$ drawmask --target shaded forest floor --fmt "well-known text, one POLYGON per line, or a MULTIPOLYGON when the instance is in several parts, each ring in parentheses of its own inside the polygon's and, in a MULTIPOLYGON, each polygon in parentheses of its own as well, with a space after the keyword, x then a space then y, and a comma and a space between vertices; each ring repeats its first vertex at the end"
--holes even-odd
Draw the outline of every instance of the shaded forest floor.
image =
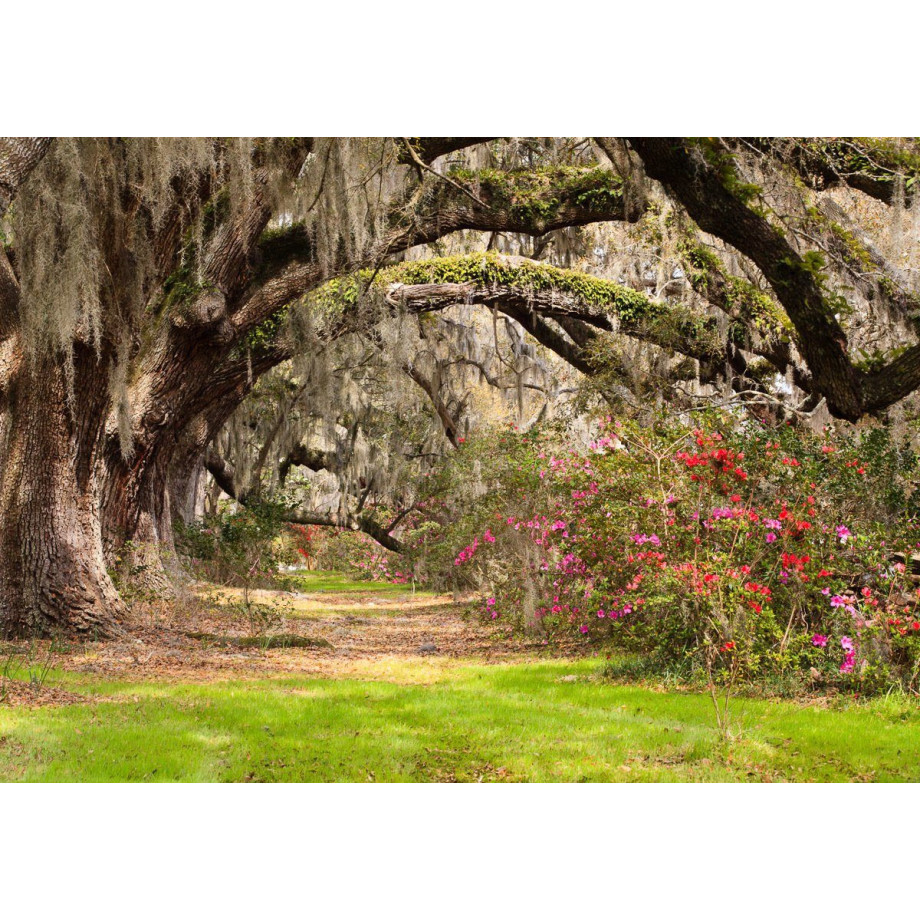
POLYGON ((355 584, 322 572, 299 582, 292 593, 262 592, 254 598, 274 640, 255 634, 238 591, 222 590, 207 603, 138 604, 126 637, 77 645, 19 644, 0 647, 5 674, 0 709, 0 780, 460 781, 569 780, 609 781, 920 780, 920 708, 908 700, 803 704, 747 699, 735 702, 732 742, 725 742, 716 730, 712 704, 706 695, 601 681, 601 659, 579 641, 567 646, 517 638, 495 623, 485 623, 452 599, 386 586, 355 584))

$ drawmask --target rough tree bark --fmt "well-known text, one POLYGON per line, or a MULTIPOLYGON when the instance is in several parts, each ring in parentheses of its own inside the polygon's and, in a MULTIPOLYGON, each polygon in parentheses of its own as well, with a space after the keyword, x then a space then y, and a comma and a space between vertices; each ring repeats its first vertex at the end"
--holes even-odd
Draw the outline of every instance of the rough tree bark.
MULTIPOLYGON (((116 631, 123 606, 106 568, 102 544, 98 495, 95 476, 99 445, 108 409, 106 347, 88 348, 83 341, 74 341, 71 378, 57 355, 25 355, 18 332, 21 305, 19 280, 7 249, 0 246, 0 496, 0 635, 75 633, 105 635, 116 631)), ((52 138, 8 138, 0 140, 0 219, 5 214, 21 186, 50 150, 52 138)))
POLYGON ((74 633, 106 636, 116 631, 123 607, 108 572, 103 550, 95 472, 97 453, 107 409, 106 386, 100 360, 91 349, 79 348, 75 356, 74 392, 70 393, 64 369, 53 357, 24 363, 8 390, 0 485, 0 622, 6 635, 74 633))

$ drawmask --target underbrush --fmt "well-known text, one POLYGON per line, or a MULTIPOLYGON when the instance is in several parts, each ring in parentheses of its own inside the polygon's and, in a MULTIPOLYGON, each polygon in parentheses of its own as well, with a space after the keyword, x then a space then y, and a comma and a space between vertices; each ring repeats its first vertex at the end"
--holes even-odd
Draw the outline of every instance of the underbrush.
MULTIPOLYGON (((598 672, 600 680, 618 684, 635 684, 661 686, 669 689, 699 692, 707 690, 710 684, 710 677, 703 668, 694 669, 688 661, 682 665, 657 654, 646 655, 622 654, 611 656, 598 672)), ((735 681, 730 690, 736 696, 770 699, 822 699, 829 698, 856 699, 860 696, 850 688, 815 681, 798 672, 792 671, 785 673, 773 673, 762 675, 755 681, 735 681)), ((897 695, 916 703, 916 697, 896 687, 890 687, 880 692, 897 695)))

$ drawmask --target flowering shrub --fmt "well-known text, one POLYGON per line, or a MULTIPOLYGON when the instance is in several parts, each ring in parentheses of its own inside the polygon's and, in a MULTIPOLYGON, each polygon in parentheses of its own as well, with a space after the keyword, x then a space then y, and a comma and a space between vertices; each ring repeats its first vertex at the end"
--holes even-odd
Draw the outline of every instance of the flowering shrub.
POLYGON ((316 525, 308 525, 290 524, 286 527, 288 542, 293 552, 291 561, 295 564, 305 566, 309 569, 315 568, 317 554, 321 545, 321 528, 316 525))
POLYGON ((364 533, 318 528, 313 543, 313 560, 317 569, 346 573, 360 580, 389 582, 395 584, 408 584, 412 579, 411 565, 398 555, 385 549, 364 533))
POLYGON ((506 435, 488 451, 497 464, 481 498, 465 508, 446 531, 454 538, 452 567, 488 593, 482 610, 490 619, 522 617, 540 629, 574 629, 590 639, 615 641, 620 647, 653 655, 662 662, 749 677, 794 671, 820 681, 875 686, 894 679, 916 686, 920 663, 920 595, 903 564, 919 546, 914 503, 906 477, 916 461, 912 452, 896 449, 884 429, 832 440, 787 427, 774 430, 714 415, 690 431, 664 418, 645 426, 608 423, 586 452, 562 451, 553 435, 506 435))

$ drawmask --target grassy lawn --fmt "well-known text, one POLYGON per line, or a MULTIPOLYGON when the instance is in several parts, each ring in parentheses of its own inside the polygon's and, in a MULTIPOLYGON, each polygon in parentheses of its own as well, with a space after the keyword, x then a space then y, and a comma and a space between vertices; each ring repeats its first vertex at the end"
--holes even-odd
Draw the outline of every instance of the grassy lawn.
POLYGON ((381 660, 371 663, 359 679, 281 679, 190 684, 114 684, 62 673, 52 679, 91 698, 84 704, 36 709, 0 707, 0 780, 386 781, 473 780, 587 781, 920 780, 920 709, 904 700, 879 700, 829 709, 760 700, 743 700, 742 737, 729 745, 715 733, 711 702, 704 696, 597 682, 597 663, 559 661, 506 665, 456 664, 438 660, 381 660))
MULTIPOLYGON (((307 593, 342 594, 372 594, 386 596, 405 596, 413 593, 411 584, 400 585, 379 581, 357 581, 347 573, 331 571, 305 571, 285 575, 279 580, 289 590, 307 593)), ((430 597, 430 592, 415 592, 423 593, 430 597)))

